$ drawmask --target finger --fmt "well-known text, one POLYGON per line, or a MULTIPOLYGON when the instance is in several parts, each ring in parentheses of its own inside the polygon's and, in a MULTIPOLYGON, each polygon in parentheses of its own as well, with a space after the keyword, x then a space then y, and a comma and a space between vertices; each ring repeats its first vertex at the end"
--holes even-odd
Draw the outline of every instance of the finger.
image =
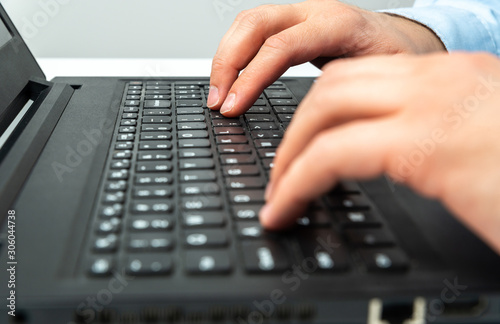
POLYGON ((314 37, 314 29, 307 23, 300 23, 268 38, 261 47, 259 51, 236 80, 229 91, 228 99, 233 99, 225 102, 221 109, 221 113, 228 117, 235 117, 244 113, 257 99, 265 88, 273 82, 287 70, 290 66, 299 64, 310 60, 320 55, 324 45, 320 42, 311 42, 310 39, 314 37))
POLYGON ((302 11, 297 9, 297 5, 268 5, 240 13, 235 22, 221 42, 212 63, 211 80, 211 87, 207 103, 210 108, 217 109, 221 106, 232 84, 236 79, 240 71, 251 61, 267 38, 288 28, 303 21, 304 17, 302 11))
POLYGON ((275 193, 260 213, 260 221, 264 227, 272 230, 281 229, 293 225, 298 217, 303 213, 309 203, 330 190, 340 178, 359 179, 365 179, 379 175, 388 169, 390 152, 396 150, 401 139, 398 135, 397 126, 391 119, 384 118, 376 121, 364 121, 347 124, 335 129, 325 131, 316 137, 308 147, 301 153, 276 185, 275 193))
MULTIPOLYGON (((393 113, 399 110, 409 94, 406 78, 402 77, 404 73, 395 68, 394 72, 385 65, 391 61, 386 61, 384 65, 379 59, 379 64, 366 64, 362 60, 358 60, 361 67, 353 67, 353 72, 349 74, 349 64, 339 64, 339 77, 336 73, 337 69, 331 69, 327 70, 303 101, 296 113, 278 149, 271 174, 271 185, 280 178, 291 162, 307 145, 315 135, 323 130, 349 122, 355 119, 361 119, 372 118, 393 113), (368 75, 361 71, 369 71, 368 75)), ((269 196, 273 192, 268 192, 269 196)))

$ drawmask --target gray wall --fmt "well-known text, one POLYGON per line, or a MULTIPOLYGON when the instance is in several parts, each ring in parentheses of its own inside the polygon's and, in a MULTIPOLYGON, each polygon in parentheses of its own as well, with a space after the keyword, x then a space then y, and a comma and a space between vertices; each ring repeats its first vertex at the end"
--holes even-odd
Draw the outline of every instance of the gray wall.
MULTIPOLYGON (((155 58, 210 57, 214 54, 218 43, 239 11, 267 3, 288 3, 300 1, 280 0, 119 0, 0 0, 22 34, 31 49, 37 57, 147 57, 155 58)), ((391 8, 411 5, 414 0, 351 0, 347 2, 369 9, 391 8)))

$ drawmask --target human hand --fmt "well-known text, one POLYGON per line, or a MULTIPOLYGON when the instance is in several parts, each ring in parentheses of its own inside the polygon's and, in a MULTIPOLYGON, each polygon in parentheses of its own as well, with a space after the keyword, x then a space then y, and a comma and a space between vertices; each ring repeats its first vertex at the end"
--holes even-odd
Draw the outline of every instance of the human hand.
POLYGON ((220 109, 225 116, 234 117, 242 114, 253 104, 265 88, 279 77, 291 66, 311 61, 319 66, 333 58, 372 54, 421 53, 445 49, 440 40, 432 31, 418 23, 396 16, 368 11, 336 1, 328 0, 310 0, 302 3, 285 5, 267 5, 240 13, 222 40, 212 63, 211 86, 207 104, 212 109, 220 109))
POLYGON ((500 139, 500 59, 486 54, 440 54, 425 56, 412 56, 402 55, 339 60, 326 66, 322 75, 299 106, 276 154, 270 182, 266 193, 267 203, 260 213, 260 221, 267 229, 279 229, 293 224, 309 203, 331 189, 339 179, 367 179, 385 173, 397 181, 404 183, 426 196, 439 199, 461 220, 500 253, 500 139))

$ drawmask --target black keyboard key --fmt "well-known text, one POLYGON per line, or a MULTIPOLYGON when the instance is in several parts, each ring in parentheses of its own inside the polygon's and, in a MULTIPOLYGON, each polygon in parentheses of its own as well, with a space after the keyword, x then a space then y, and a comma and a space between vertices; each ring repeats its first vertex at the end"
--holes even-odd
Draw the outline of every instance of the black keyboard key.
POLYGON ((260 224, 260 223, 256 221, 252 222, 246 221, 241 221, 236 224, 236 229, 238 237, 242 238, 243 239, 255 239, 262 238, 264 234, 264 230, 260 224))
POLYGON ((295 106, 276 106, 272 109, 278 114, 292 114, 296 111, 297 107, 295 106))
POLYGON ((401 271, 407 270, 409 266, 409 262, 408 258, 403 251, 399 249, 394 248, 392 249, 364 249, 359 251, 363 261, 365 262, 368 271, 372 272, 401 271))
POLYGON ((95 229, 96 233, 101 234, 106 234, 119 233, 121 229, 121 220, 118 218, 114 217, 109 219, 97 221, 95 229))
POLYGON ((148 86, 170 86, 171 83, 168 81, 147 81, 146 84, 148 86))
POLYGON ((128 100, 140 100, 141 96, 139 95, 127 95, 126 98, 128 100))
POLYGON ((239 119, 234 118, 234 119, 227 118, 225 119, 214 119, 212 122, 213 126, 217 128, 218 127, 236 127, 241 126, 241 123, 239 119))
POLYGON ((177 104, 177 113, 178 115, 187 114, 203 114, 202 101, 189 101, 185 100, 183 101, 177 101, 176 106, 177 104))
POLYGON ((170 187, 158 187, 152 186, 150 187, 140 186, 133 189, 133 197, 136 198, 169 198, 173 196, 173 189, 170 187))
POLYGON ((144 141, 139 143, 139 150, 170 150, 172 147, 172 142, 168 141, 144 141))
POLYGON ((225 246, 228 244, 229 240, 226 230, 222 229, 201 229, 197 230, 186 230, 184 234, 184 245, 188 247, 197 247, 195 248, 204 247, 216 247, 225 246))
POLYGON ((211 169, 215 168, 215 164, 213 160, 211 159, 188 159, 186 160, 182 160, 178 163, 180 163, 180 170, 201 169, 211 169))
POLYGON ((117 235, 113 234, 108 234, 107 236, 95 238, 92 245, 93 252, 98 253, 111 253, 116 252, 118 248, 119 242, 117 235))
POLYGON ((249 124, 249 127, 252 132, 253 131, 258 130, 256 131, 265 130, 277 130, 280 128, 273 122, 252 122, 247 124, 249 124))
POLYGON ((172 201, 165 199, 155 199, 153 200, 133 200, 130 205, 130 209, 133 214, 163 214, 172 212, 174 208, 174 205, 172 201))
POLYGON ((260 130, 258 131, 251 131, 251 134, 252 138, 257 139, 281 139, 283 136, 283 131, 279 130, 268 131, 264 130, 260 130))
POLYGON ((178 143, 179 143, 178 147, 181 148, 207 148, 211 146, 210 141, 207 139, 180 139, 178 143))
POLYGON ((226 178, 226 184, 227 188, 232 189, 259 189, 264 188, 266 183, 262 177, 228 177, 230 178, 226 178))
POLYGON ((274 122, 275 120, 273 116, 269 114, 248 114, 250 115, 246 115, 245 117, 248 122, 274 122))
POLYGON ((137 276, 146 276, 167 275, 172 271, 173 265, 172 257, 168 255, 162 254, 155 254, 147 255, 141 254, 143 255, 129 256, 126 262, 125 271, 128 275, 137 276))
POLYGON ((172 130, 172 126, 167 124, 163 124, 157 125, 146 124, 141 126, 141 131, 144 132, 163 132, 170 131, 172 130))
POLYGON ((225 251, 221 251, 203 250, 201 251, 187 251, 185 259, 185 266, 187 273, 192 274, 212 274, 227 273, 231 271, 231 262, 228 253, 225 251))
POLYGON ((142 162, 138 162, 136 165, 136 172, 140 173, 141 172, 168 172, 172 171, 173 167, 171 162, 169 161, 144 161, 142 162))
POLYGON ((254 102, 253 106, 265 106, 266 104, 265 100, 260 98, 258 99, 257 99, 255 103, 254 102))
POLYGON ((113 153, 113 159, 131 159, 132 157, 132 152, 128 150, 124 151, 118 151, 113 153))
POLYGON ((260 205, 245 205, 233 206, 232 209, 233 217, 240 220, 251 220, 258 219, 258 217, 261 207, 262 209, 262 204, 258 204, 260 205))
POLYGON ((171 230, 174 226, 174 219, 166 216, 141 216, 135 217, 130 219, 128 226, 129 229, 134 232, 153 232, 158 231, 162 232, 171 230))
POLYGON ((172 139, 172 134, 169 132, 147 132, 140 135, 140 140, 168 140, 172 139))
POLYGON ((265 170, 272 170, 270 169, 274 168, 274 159, 272 158, 266 158, 261 160, 265 170))
POLYGON ((229 195, 231 203, 236 204, 248 204, 263 203, 265 202, 264 195, 264 190, 231 190, 233 191, 229 191, 229 195))
POLYGON ((372 211, 353 211, 351 212, 337 212, 336 214, 340 223, 344 227, 348 228, 369 227, 380 227, 382 223, 380 218, 372 211))
POLYGON ((121 217, 123 213, 123 208, 122 204, 117 203, 110 206, 105 206, 101 207, 99 211, 99 215, 103 218, 108 218, 121 217))
POLYGON ((140 90, 128 90, 127 95, 140 95, 142 91, 140 90))
POLYGON ((248 153, 252 152, 252 151, 251 147, 247 144, 225 144, 221 145, 217 145, 218 152, 221 154, 242 153, 248 153))
POLYGON ((197 212, 184 212, 182 216, 183 218, 183 223, 184 227, 194 228, 195 227, 222 227, 226 223, 226 219, 225 214, 218 211, 217 212, 205 211, 199 211, 197 212))
POLYGON ((284 271, 289 268, 291 264, 286 251, 284 247, 277 242, 269 240, 264 240, 260 241, 244 241, 241 243, 242 247, 243 257, 246 271, 252 273, 258 273, 279 272, 284 271))
POLYGON ((270 111, 268 107, 264 106, 253 106, 245 113, 249 114, 256 113, 260 114, 265 113, 270 113, 270 111))
POLYGON ((102 277, 106 276, 110 276, 113 272, 115 267, 116 267, 114 259, 111 257, 105 256, 107 257, 94 257, 89 260, 88 273, 91 276, 102 277))
POLYGON ((191 93, 193 94, 180 94, 176 95, 176 100, 196 100, 196 99, 200 100, 202 99, 201 94, 191 93))
POLYGON ((170 89, 166 89, 164 90, 146 90, 145 92, 146 96, 151 95, 169 95, 171 94, 171 90, 170 89))
POLYGON ((210 111, 211 120, 212 119, 225 119, 227 118, 218 111, 210 111))
POLYGON ((339 210, 366 210, 370 208, 369 202, 361 195, 357 195, 351 194, 352 195, 338 196, 331 196, 327 198, 327 201, 332 208, 339 210))
POLYGON ((173 112, 169 109, 144 109, 143 112, 143 116, 147 117, 154 116, 170 116, 172 113, 173 112))
POLYGON ((108 180, 127 180, 129 176, 129 171, 124 169, 122 170, 111 171, 108 175, 108 180))
POLYGON ((205 116, 202 114, 198 114, 200 115, 194 114, 196 115, 178 115, 177 117, 177 121, 178 123, 189 122, 205 122, 205 116))
POLYGON ((223 166, 223 174, 226 176, 249 176, 258 175, 261 173, 260 172, 259 168, 255 165, 247 165, 235 166, 229 165, 227 166, 223 166))
POLYGON ((102 202, 105 204, 123 203, 125 198, 123 192, 117 191, 118 192, 109 193, 105 193, 102 198, 102 202))
POLYGON ((193 148, 191 149, 180 149, 178 150, 179 156, 179 158, 198 158, 211 157, 213 152, 209 149, 203 148, 193 148))
POLYGON ((119 134, 117 137, 117 141, 133 141, 135 139, 135 135, 133 134, 128 133, 124 134, 119 134))
POLYGON ((220 193, 220 189, 218 184, 214 182, 204 182, 200 183, 182 183, 180 187, 181 193, 181 195, 216 195, 220 193))
POLYGON ((387 229, 383 228, 376 228, 374 229, 353 229, 345 230, 344 234, 348 242, 349 243, 354 246, 374 247, 383 246, 390 246, 395 244, 395 240, 393 235, 387 229))
POLYGON ((115 144, 115 149, 118 150, 129 150, 133 149, 134 145, 133 142, 120 142, 115 144))
POLYGON ((114 191, 125 191, 127 188, 127 182, 123 180, 119 180, 121 181, 108 181, 105 186, 105 191, 111 192, 114 191))
POLYGON ((147 84, 146 87, 147 90, 169 90, 171 89, 170 85, 166 84, 158 85, 147 84))
POLYGON ((279 145, 281 141, 280 139, 257 139, 254 141, 257 148, 277 148, 279 145))
POLYGON ((147 100, 169 100, 171 99, 171 95, 167 94, 155 94, 151 95, 146 95, 145 98, 147 100))
POLYGON ((257 151, 260 157, 263 158, 274 158, 276 154, 276 148, 272 148, 268 149, 258 149, 257 151))
POLYGON ((182 208, 187 211, 198 210, 217 210, 222 208, 222 199, 218 196, 212 196, 206 195, 204 196, 187 196, 182 198, 182 208))
POLYGON ((340 243, 342 242, 335 232, 329 230, 304 230, 300 231, 300 237, 299 242, 304 258, 314 260, 315 266, 318 270, 329 271, 346 270, 349 266, 349 258, 346 248, 340 243))
POLYGON ((186 89, 184 90, 176 89, 176 91, 175 91, 177 95, 197 94, 201 94, 201 90, 200 92, 199 88, 195 88, 197 89, 186 89))
POLYGON ((205 130, 191 130, 187 131, 179 131, 178 134, 178 138, 181 139, 191 139, 204 138, 208 138, 208 132, 205 130))
POLYGON ((312 227, 317 227, 330 226, 332 223, 332 218, 329 213, 325 210, 320 209, 318 210, 311 209, 306 211, 305 215, 297 219, 297 223, 299 226, 312 227))
POLYGON ((137 120, 133 119, 123 119, 122 121, 121 119, 120 125, 125 126, 133 126, 137 125, 137 120))
POLYGON ((292 99, 292 97, 291 93, 286 90, 272 89, 267 89, 269 90, 264 90, 264 92, 269 99, 292 99))
POLYGON ((249 154, 234 154, 228 155, 230 154, 226 155, 221 155, 220 159, 222 165, 226 165, 245 164, 254 164, 256 163, 256 159, 255 155, 249 154))
POLYGON ((216 136, 216 140, 217 144, 244 144, 248 143, 248 140, 246 136, 240 135, 223 135, 221 136, 216 136))
POLYGON ((138 185, 162 185, 169 184, 173 183, 173 176, 170 174, 149 174, 145 175, 136 175, 135 178, 135 184, 138 185))
POLYGON ((208 170, 205 170, 201 171, 181 171, 180 174, 180 181, 183 182, 191 182, 210 181, 215 181, 217 177, 215 172, 213 171, 208 170))
POLYGON ((203 130, 207 129, 207 124, 204 122, 186 122, 184 123, 178 123, 177 125, 177 129, 180 130, 203 130))
POLYGON ((172 118, 167 116, 156 116, 152 117, 146 116, 142 118, 142 123, 145 124, 168 124, 172 122, 172 118))
POLYGON ((140 105, 140 101, 138 100, 126 100, 124 104, 124 106, 133 106, 138 107, 140 105))
POLYGON ((130 167, 130 160, 113 160, 111 163, 110 168, 113 169, 129 169, 130 167))
POLYGON ((168 233, 134 233, 130 235, 128 240, 127 247, 128 251, 135 252, 159 252, 168 251, 173 248, 174 244, 174 240, 172 235, 168 233))
POLYGON ((165 160, 169 160, 172 159, 172 152, 170 151, 148 151, 144 152, 139 152, 138 155, 138 160, 141 161, 165 160))
POLYGON ((139 112, 139 108, 137 107, 124 107, 123 110, 124 113, 137 113, 139 112))
POLYGON ((168 100, 145 100, 144 107, 147 108, 170 108, 171 106, 171 102, 168 100))
POLYGON ((242 127, 215 127, 214 130, 215 135, 242 135, 246 133, 242 127))
POLYGON ((298 104, 296 100, 294 99, 270 99, 269 101, 272 106, 291 106, 296 105, 298 104))
POLYGON ((278 118, 280 122, 284 123, 288 123, 292 121, 293 115, 291 114, 278 114, 278 118))

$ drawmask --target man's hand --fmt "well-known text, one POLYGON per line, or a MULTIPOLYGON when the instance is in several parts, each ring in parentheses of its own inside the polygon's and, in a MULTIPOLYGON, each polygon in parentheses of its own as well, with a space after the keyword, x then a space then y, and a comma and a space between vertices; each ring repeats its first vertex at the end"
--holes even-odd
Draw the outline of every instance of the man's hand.
POLYGON ((260 219, 265 228, 277 229, 292 225, 309 203, 332 188, 339 179, 367 179, 386 173, 397 181, 405 183, 422 194, 439 199, 466 224, 500 253, 500 61, 495 57, 485 54, 437 54, 428 56, 415 56, 401 55, 339 60, 326 66, 322 75, 302 102, 286 132, 275 159, 270 184, 266 193, 267 205, 261 210, 260 219))
POLYGON ((310 0, 302 3, 285 5, 268 5, 240 13, 222 40, 212 63, 211 86, 207 105, 212 109, 220 109, 225 116, 234 117, 244 113, 256 100, 265 88, 279 77, 291 66, 311 61, 320 66, 333 58, 372 54, 421 53, 444 50, 444 46, 431 30, 415 22, 399 17, 368 11, 336 1, 328 0, 310 0))

